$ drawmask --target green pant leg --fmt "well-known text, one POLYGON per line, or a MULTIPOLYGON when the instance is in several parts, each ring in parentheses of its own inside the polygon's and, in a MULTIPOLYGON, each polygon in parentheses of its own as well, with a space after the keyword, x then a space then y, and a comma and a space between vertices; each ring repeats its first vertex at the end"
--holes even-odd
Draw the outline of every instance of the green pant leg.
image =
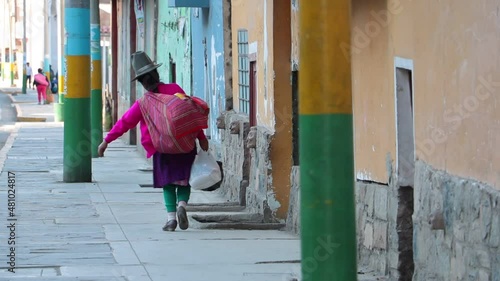
POLYGON ((178 202, 182 201, 188 202, 190 198, 191 191, 191 187, 187 186, 177 186, 177 196, 178 202))
POLYGON ((167 210, 167 212, 176 212, 177 206, 177 201, 176 190, 177 186, 168 184, 163 187, 163 191, 165 206, 167 210))

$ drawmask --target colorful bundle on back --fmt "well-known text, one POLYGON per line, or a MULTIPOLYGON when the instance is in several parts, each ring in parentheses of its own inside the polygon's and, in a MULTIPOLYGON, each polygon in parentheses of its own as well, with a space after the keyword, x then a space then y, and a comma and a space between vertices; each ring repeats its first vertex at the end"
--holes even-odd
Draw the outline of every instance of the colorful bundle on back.
POLYGON ((148 92, 138 101, 149 130, 153 144, 158 152, 172 154, 187 153, 193 150, 196 144, 195 141, 200 130, 208 128, 208 119, 209 109, 207 104, 201 99, 194 97, 190 97, 183 94, 169 95, 148 92))

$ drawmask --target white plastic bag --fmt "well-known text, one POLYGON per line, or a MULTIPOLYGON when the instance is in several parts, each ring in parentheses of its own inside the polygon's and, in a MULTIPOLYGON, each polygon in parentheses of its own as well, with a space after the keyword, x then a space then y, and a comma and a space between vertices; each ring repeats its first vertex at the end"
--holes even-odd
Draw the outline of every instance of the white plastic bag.
POLYGON ((220 181, 222 176, 220 168, 216 160, 212 154, 207 151, 200 150, 195 159, 191 169, 191 173, 189 183, 192 188, 198 190, 204 189, 212 186, 220 181))

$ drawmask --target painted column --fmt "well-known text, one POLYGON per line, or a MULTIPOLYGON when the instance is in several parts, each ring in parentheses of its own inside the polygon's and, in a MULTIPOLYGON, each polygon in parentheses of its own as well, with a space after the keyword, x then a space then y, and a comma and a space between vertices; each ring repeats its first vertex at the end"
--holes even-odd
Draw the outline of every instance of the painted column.
POLYGON ((54 103, 54 119, 56 122, 60 122, 64 121, 64 98, 65 90, 64 79, 66 71, 66 64, 65 45, 66 37, 64 31, 64 0, 56 0, 57 28, 58 41, 57 47, 58 61, 58 103, 54 103))
POLYGON ((302 280, 307 281, 312 280, 353 281, 357 280, 357 256, 355 220, 354 189, 353 120, 352 114, 351 65, 350 57, 345 57, 341 49, 342 43, 350 44, 350 0, 301 1, 300 24, 300 63, 302 69, 299 80, 300 143, 301 213, 302 280))
POLYGON ((91 125, 92 129, 91 138, 92 138, 91 142, 92 158, 98 158, 98 147, 101 142, 103 137, 102 114, 102 76, 101 53, 100 38, 101 40, 100 28, 99 0, 91 0, 91 125))
POLYGON ((90 127, 90 61, 90 4, 88 1, 66 0, 64 18, 65 26, 67 37, 65 58, 66 57, 65 89, 66 95, 64 101, 64 118, 65 122, 64 131, 64 153, 63 180, 66 182, 91 182, 91 150, 90 127))

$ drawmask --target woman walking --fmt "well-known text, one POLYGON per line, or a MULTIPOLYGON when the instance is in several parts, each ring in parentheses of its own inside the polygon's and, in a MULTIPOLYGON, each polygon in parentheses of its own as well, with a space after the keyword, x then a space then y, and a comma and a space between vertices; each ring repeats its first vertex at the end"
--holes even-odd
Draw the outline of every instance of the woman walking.
MULTIPOLYGON (((163 192, 164 200, 167 211, 167 223, 161 228, 165 231, 175 231, 178 224, 181 230, 187 229, 189 225, 186 211, 186 207, 190 197, 191 189, 189 185, 189 180, 191 168, 197 153, 196 146, 191 152, 182 154, 167 154, 157 152, 153 144, 147 125, 140 107, 138 99, 113 127, 104 139, 98 149, 99 156, 102 157, 109 143, 115 140, 129 130, 136 127, 140 122, 141 138, 141 143, 146 151, 148 158, 153 157, 153 182, 155 188, 163 188, 163 192)), ((149 57, 143 52, 137 52, 132 55, 132 63, 136 76, 133 80, 138 80, 147 91, 169 95, 173 95, 184 92, 180 86, 176 84, 166 84, 161 82, 157 70, 161 65, 153 63, 149 57)), ((201 148, 206 151, 208 150, 208 141, 202 129, 197 136, 201 148)))

